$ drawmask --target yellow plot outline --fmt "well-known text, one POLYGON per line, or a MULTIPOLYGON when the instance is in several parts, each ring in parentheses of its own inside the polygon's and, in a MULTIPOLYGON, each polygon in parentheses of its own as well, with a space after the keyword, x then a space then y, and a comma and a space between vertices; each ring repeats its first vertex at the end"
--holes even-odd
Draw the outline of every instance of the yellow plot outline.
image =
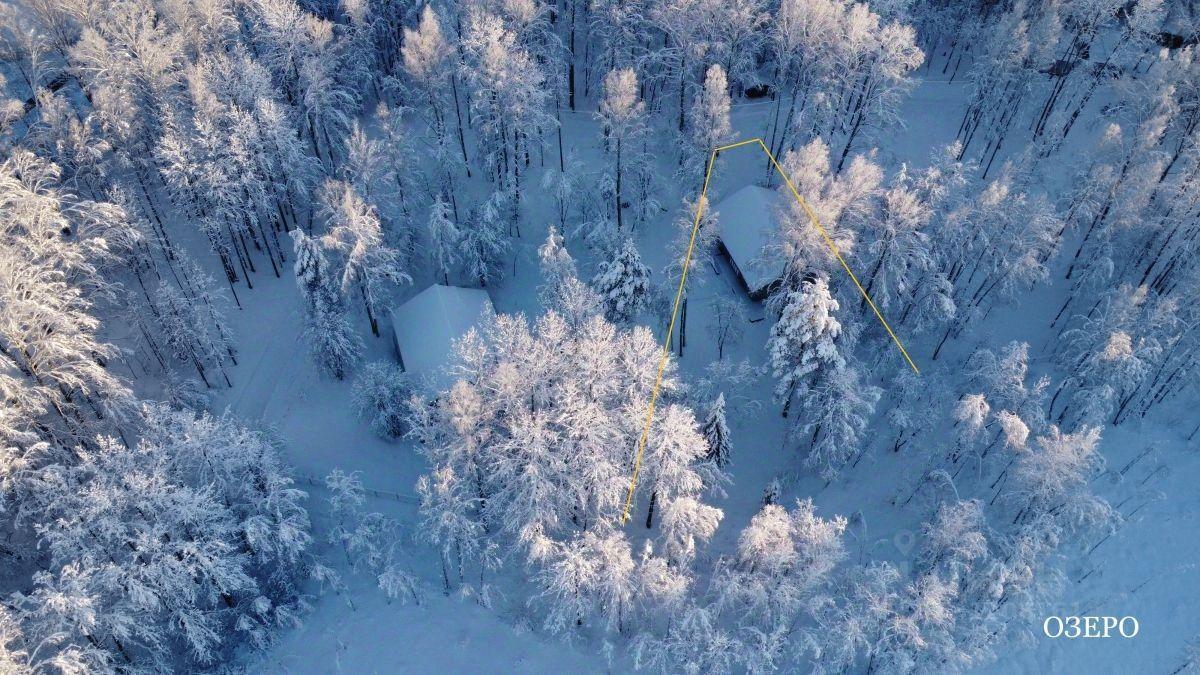
POLYGON ((697 233, 706 202, 706 196, 716 157, 720 152, 756 143, 766 155, 829 248, 887 332, 913 371, 919 375, 920 371, 884 317, 848 265, 834 242, 761 138, 747 140, 714 148, 710 154, 694 221, 670 320, 667 329, 655 382, 652 391, 645 423, 639 440, 631 482, 625 502, 621 519, 622 525, 629 521, 632 503, 654 413, 664 371, 669 357, 671 341, 690 265, 697 233))

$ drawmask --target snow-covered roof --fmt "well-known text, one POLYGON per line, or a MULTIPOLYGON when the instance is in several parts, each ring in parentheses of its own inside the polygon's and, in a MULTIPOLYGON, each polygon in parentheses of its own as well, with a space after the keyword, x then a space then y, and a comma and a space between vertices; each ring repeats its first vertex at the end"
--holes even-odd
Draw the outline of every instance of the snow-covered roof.
POLYGON ((480 327, 485 317, 494 311, 489 296, 484 290, 435 285, 424 290, 402 305, 391 310, 391 318, 396 344, 406 371, 418 377, 424 376, 439 390, 447 389, 454 382, 447 370, 453 352, 453 342, 463 336, 473 327, 480 327))
POLYGON ((783 269, 783 260, 777 255, 764 256, 764 247, 771 242, 774 234, 777 230, 776 213, 781 198, 775 190, 748 184, 722 200, 714 207, 718 215, 719 237, 752 294, 759 292, 781 276, 783 269))

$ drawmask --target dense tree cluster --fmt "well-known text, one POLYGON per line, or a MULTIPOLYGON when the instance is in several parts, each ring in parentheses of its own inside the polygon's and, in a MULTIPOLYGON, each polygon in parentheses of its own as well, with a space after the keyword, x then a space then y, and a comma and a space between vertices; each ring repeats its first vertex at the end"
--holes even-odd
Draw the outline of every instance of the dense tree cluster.
MULTIPOLYGON (((473 332, 457 346, 457 384, 431 404, 416 398, 412 403, 413 432, 435 470, 420 482, 426 533, 443 551, 443 568, 457 570, 456 583, 464 583, 467 565, 486 568, 515 556, 537 567, 536 583, 547 606, 546 627, 556 632, 576 630, 595 621, 606 630, 628 631, 644 604, 670 603, 692 580, 691 566, 699 545, 712 537, 722 513, 700 499, 723 481, 696 416, 680 399, 680 384, 672 366, 664 375, 654 423, 647 438, 634 506, 647 505, 646 527, 658 523, 654 547, 635 562, 628 531, 618 527, 633 466, 633 452, 643 431, 660 350, 644 327, 625 332, 607 321, 594 307, 587 315, 572 318, 552 309, 530 326, 522 315, 497 315, 482 334, 473 332)), ((568 286, 561 293, 590 293, 586 286, 572 284, 570 265, 555 261, 553 235, 544 252, 547 282, 568 286)))
POLYGON ((0 0, 0 560, 0 671, 44 673, 198 671, 216 667, 300 620, 309 585, 346 589, 313 549, 327 543, 390 598, 420 599, 419 581, 401 562, 399 523, 367 508, 360 476, 335 469, 323 483, 331 530, 317 537, 273 437, 245 422, 203 411, 212 394, 241 385, 238 312, 292 301, 311 365, 377 436, 418 445, 430 468, 417 485, 423 535, 440 552, 443 584, 490 600, 485 574, 524 576, 513 599, 533 606, 545 630, 626 648, 635 666, 670 671, 958 672, 984 663, 1019 632, 1061 575, 1054 559, 1120 527, 1123 514, 1094 493, 1103 429, 1139 419, 1194 388, 1200 361, 1200 142, 1200 67, 1195 4, 1178 0, 776 0, 210 0, 0 0), (707 549, 725 515, 718 504, 747 447, 745 382, 769 378, 786 428, 782 445, 799 457, 797 476, 842 481, 878 451, 905 464, 891 501, 922 529, 908 567, 847 552, 856 519, 821 515, 811 499, 783 500, 798 481, 771 482, 762 506, 724 551, 707 549), (497 289, 521 277, 541 241, 537 316, 499 315, 455 345, 454 385, 423 400, 397 366, 360 361, 385 342, 388 310, 401 295, 432 281, 497 289), (721 225, 716 184, 701 194, 705 166, 715 147, 758 134, 806 203, 801 206, 770 163, 744 178, 781 195, 763 255, 783 268, 760 313, 716 283, 721 225), (964 82, 963 115, 923 163, 894 161, 905 97, 922 81, 964 82), (992 343, 975 328, 1022 303, 1033 290, 1056 292, 1044 356, 1024 342, 992 343), (717 359, 698 382, 684 381, 689 299, 703 299, 717 359), (920 376, 905 371, 875 313, 886 316, 928 367, 920 376), (666 352, 641 322, 667 317, 677 290, 680 310, 666 352), (636 455, 644 445, 629 527, 619 527, 636 455), (646 417, 660 361, 670 352, 653 416, 646 417), (254 293, 291 270, 286 295, 254 293), (761 313, 767 343, 742 339, 761 313), (735 346, 763 351, 745 362, 726 358, 735 346))

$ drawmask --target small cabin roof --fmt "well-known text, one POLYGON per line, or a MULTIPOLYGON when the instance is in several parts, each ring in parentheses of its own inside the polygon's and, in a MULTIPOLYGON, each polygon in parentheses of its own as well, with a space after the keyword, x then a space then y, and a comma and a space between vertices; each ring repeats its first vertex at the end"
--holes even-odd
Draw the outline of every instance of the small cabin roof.
POLYGON ((463 337, 470 329, 482 326, 485 319, 495 311, 486 290, 454 287, 437 284, 427 288, 391 312, 391 321, 397 346, 406 371, 416 376, 425 376, 439 391, 449 388, 454 379, 446 367, 452 362, 454 341, 463 337))
POLYGON ((719 237, 752 294, 762 291, 782 275, 784 262, 778 254, 765 253, 767 246, 773 242, 778 228, 777 220, 781 197, 777 191, 755 185, 748 185, 736 191, 719 202, 715 207, 718 217, 719 237))

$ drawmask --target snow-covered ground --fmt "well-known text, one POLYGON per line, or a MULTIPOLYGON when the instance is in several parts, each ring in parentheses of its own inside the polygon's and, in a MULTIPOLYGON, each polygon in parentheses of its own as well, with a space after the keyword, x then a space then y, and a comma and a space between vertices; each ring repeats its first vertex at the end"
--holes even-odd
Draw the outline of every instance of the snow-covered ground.
MULTIPOLYGON (((320 537, 325 494, 319 480, 333 468, 361 472, 365 486, 383 494, 370 497, 370 508, 392 515, 408 528, 406 549, 425 586, 420 605, 389 602, 370 584, 345 571, 351 582, 345 597, 330 593, 320 596, 302 628, 285 634, 268 653, 252 657, 252 670, 263 672, 590 672, 630 670, 631 662, 620 651, 608 662, 595 644, 570 644, 539 632, 540 619, 516 592, 506 597, 504 579, 493 582, 500 592, 487 609, 475 597, 443 596, 434 551, 411 537, 415 521, 414 483, 428 467, 410 442, 387 443, 374 436, 350 411, 348 383, 321 378, 302 351, 299 297, 291 278, 264 279, 235 314, 242 359, 233 388, 222 393, 215 407, 274 426, 286 441, 284 453, 311 496, 309 505, 320 537)), ((1169 672, 1196 619, 1195 560, 1200 553, 1200 495, 1194 488, 1200 476, 1200 454, 1184 438, 1194 418, 1181 408, 1106 431, 1103 447, 1110 471, 1095 481, 1095 488, 1128 518, 1118 532, 1084 557, 1065 560, 1066 582, 1045 615, 1096 613, 1138 617, 1142 632, 1132 640, 1049 640, 1033 625, 1034 643, 1010 649, 985 670, 993 672, 1169 672), (1151 443, 1157 450, 1122 475, 1121 469, 1151 443)), ((732 547, 741 528, 760 507, 763 489, 772 478, 784 477, 784 502, 812 496, 822 513, 853 516, 848 538, 853 557, 889 559, 904 564, 919 526, 918 515, 894 507, 893 499, 914 477, 910 454, 887 452, 887 438, 873 439, 878 449, 831 486, 799 469, 799 458, 784 444, 784 425, 765 379, 746 390, 748 399, 730 419, 736 445, 729 496, 715 502, 726 514, 718 533, 701 555, 701 567, 732 547)), ((949 83, 936 70, 924 76, 901 109, 905 128, 880 140, 879 157, 888 164, 924 165, 933 150, 952 141, 964 106, 962 83, 949 83)), ((977 344, 999 345, 1014 339, 1041 345, 1053 335, 1048 323, 1067 288, 1052 279, 1016 306, 1003 308, 966 332, 939 362, 931 362, 932 343, 906 340, 916 362, 938 377, 941 363, 959 360, 977 344)), ((690 297, 688 349, 681 362, 685 376, 697 377, 717 353, 706 333, 710 297, 740 298, 750 319, 728 359, 762 362, 769 327, 760 304, 747 300, 725 260, 713 258, 716 275, 690 297)), ((523 223, 514 265, 502 283, 489 289, 499 312, 538 313, 536 251, 554 211, 548 196, 531 190, 522 206, 523 223)), ((754 145, 725 154, 712 183, 716 195, 728 193, 761 177, 764 159, 754 145)), ((670 208, 657 222, 634 233, 645 260, 656 272, 665 266, 678 194, 664 194, 659 200, 670 208)), ((582 110, 564 121, 565 143, 585 161, 600 162, 597 125, 582 110)), ((741 139, 761 135, 769 106, 751 102, 735 106, 734 121, 741 139)), ((380 339, 367 338, 369 360, 394 358, 387 329, 380 339)), ((394 299, 398 303, 434 281, 425 277, 394 299)), ((876 363, 899 360, 899 353, 888 347, 876 363)), ((590 265, 583 248, 567 242, 573 253, 590 265)), ((1047 364, 1034 365, 1035 372, 1056 376, 1047 364)), ((664 174, 675 170, 669 158, 661 163, 664 174)), ((658 336, 663 327, 646 320, 658 336)))
MULTIPOLYGON (((1200 670, 1200 424, 1195 409, 1199 312, 1200 60, 1186 47, 1200 30, 1194 2, 720 0, 716 2, 263 0, 202 3, 139 0, 74 6, 16 0, 0 10, 0 561, 0 674, 68 671, 223 669, 268 673, 526 673, 792 671, 809 663, 825 672, 1178 673, 1200 670), (497 313, 535 319, 558 309, 527 341, 514 322, 463 348, 466 377, 451 392, 400 372, 388 313, 437 283, 472 288, 470 323, 485 291, 497 313), (785 273, 768 310, 739 280, 763 244, 753 235, 723 249, 701 236, 670 349, 681 387, 669 369, 653 434, 639 426, 669 317, 707 149, 757 137, 774 147, 814 210, 794 209, 757 142, 721 152, 706 190, 722 227, 775 225, 763 285, 785 273), (1134 617, 1138 635, 1079 640, 1042 634, 1046 617, 1134 617), (615 519, 638 436, 649 450, 628 524, 615 519), (891 338, 857 294, 872 290, 898 335, 891 338), (825 245, 832 236, 859 277, 852 285, 825 245), (277 464, 303 489, 310 526, 277 464), (357 412, 382 401, 391 417, 382 424, 357 412), (365 513, 359 513, 345 473, 362 482, 365 513), (721 202, 749 185, 748 207, 721 202), (824 238, 808 227, 813 211, 829 226, 824 238)), ((448 344, 415 313, 402 335, 412 356, 438 362, 448 344)))

